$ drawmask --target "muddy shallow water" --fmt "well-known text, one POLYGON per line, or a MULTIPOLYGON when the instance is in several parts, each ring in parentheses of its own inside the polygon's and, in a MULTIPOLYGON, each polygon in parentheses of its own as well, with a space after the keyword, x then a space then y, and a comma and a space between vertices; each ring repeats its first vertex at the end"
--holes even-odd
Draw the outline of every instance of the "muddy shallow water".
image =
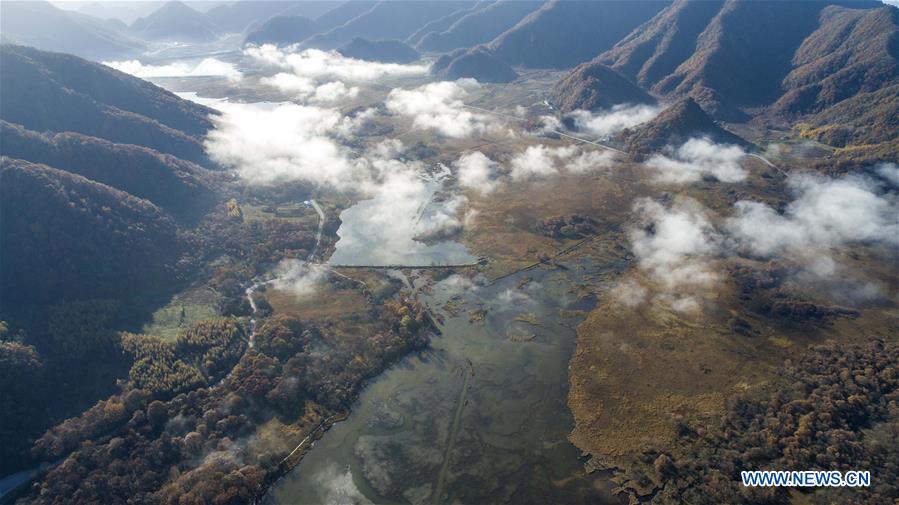
POLYGON ((349 418, 331 428, 293 471, 273 487, 268 502, 282 504, 327 503, 615 503, 602 476, 585 474, 577 449, 566 440, 574 422, 566 405, 568 363, 576 341, 574 327, 580 320, 561 310, 587 310, 594 300, 575 297, 570 288, 600 273, 600 269, 572 263, 572 270, 534 270, 513 275, 493 285, 480 285, 454 275, 417 294, 444 322, 427 351, 410 356, 372 381, 361 395, 349 418))

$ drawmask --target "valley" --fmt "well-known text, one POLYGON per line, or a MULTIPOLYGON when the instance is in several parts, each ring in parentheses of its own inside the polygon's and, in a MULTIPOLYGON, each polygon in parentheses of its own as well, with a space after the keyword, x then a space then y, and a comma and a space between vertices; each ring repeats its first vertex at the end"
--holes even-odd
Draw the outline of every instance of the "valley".
MULTIPOLYGON (((2 406, 2 503, 317 504, 422 503, 888 503, 899 498, 895 360, 899 347, 899 156, 895 110, 897 9, 874 2, 772 2, 768 13, 748 1, 678 2, 365 2, 243 6, 240 1, 202 9, 175 1, 129 23, 126 31, 40 4, 2 8, 18 20, 40 11, 76 31, 83 58, 6 42, 2 46, 0 233, 0 402, 2 406), (865 488, 752 488, 739 486, 742 469, 871 469, 875 484, 865 488), (776 35, 756 37, 757 24, 776 35), (771 62, 757 55, 782 50, 771 62), (118 33, 114 47, 99 41, 118 33)), ((60 44, 31 37, 5 19, 3 31, 13 42, 60 44)))

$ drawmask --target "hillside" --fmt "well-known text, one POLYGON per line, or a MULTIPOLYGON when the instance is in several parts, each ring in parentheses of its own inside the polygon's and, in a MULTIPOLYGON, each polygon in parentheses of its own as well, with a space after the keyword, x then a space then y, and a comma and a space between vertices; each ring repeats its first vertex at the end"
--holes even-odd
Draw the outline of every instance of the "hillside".
POLYGON ((315 22, 308 18, 299 16, 278 15, 269 19, 250 31, 244 39, 244 43, 260 45, 268 43, 284 46, 297 43, 317 33, 319 29, 315 22))
POLYGON ((717 125, 702 109, 693 99, 687 98, 667 108, 652 120, 625 131, 621 135, 627 150, 634 158, 640 160, 652 153, 657 152, 668 146, 677 146, 692 138, 705 137, 717 143, 745 146, 750 145, 745 140, 717 125))
POLYGON ((23 44, 51 51, 64 51, 84 57, 97 59, 126 57, 135 55, 144 49, 144 44, 122 32, 106 21, 80 13, 62 10, 45 1, 35 0, 24 2, 4 2, 0 19, 0 29, 4 42, 23 44))
POLYGON ((373 41, 357 37, 337 51, 344 56, 357 59, 387 63, 410 63, 419 59, 420 55, 413 49, 404 43, 394 40, 389 40, 373 41))
POLYGON ((482 9, 494 3, 496 0, 482 0, 462 7, 458 10, 431 21, 422 26, 407 38, 404 42, 412 46, 416 46, 426 36, 433 32, 440 33, 447 30, 456 22, 464 16, 482 9))
POLYGON ((650 104, 655 103, 655 99, 616 71, 595 61, 580 65, 553 87, 550 94, 550 99, 563 112, 568 112, 579 109, 588 110, 606 109, 619 104, 650 104))
POLYGON ((523 19, 519 23, 496 38, 489 45, 497 57, 511 65, 535 68, 566 68, 594 58, 598 54, 610 48, 623 37, 667 6, 669 1, 651 0, 636 2, 620 0, 609 0, 600 2, 554 1, 547 3, 523 19))
POLYGON ((335 7, 316 18, 315 21, 322 30, 326 31, 342 25, 371 10, 379 2, 375 0, 360 0, 356 1, 337 2, 335 7))
POLYGON ((431 21, 442 17, 466 6, 468 2, 457 0, 438 2, 425 2, 405 0, 379 2, 369 10, 332 29, 305 40, 302 46, 323 49, 334 49, 348 43, 356 36, 372 40, 404 40, 421 27, 431 21))
MULTIPOLYGON (((783 93, 781 84, 793 68, 793 61, 800 46, 819 26, 819 17, 823 8, 839 2, 810 1, 806 2, 775 1, 769 2, 742 2, 729 0, 697 38, 696 51, 673 72, 653 87, 657 93, 668 96, 693 96, 707 110, 722 117, 741 118, 740 108, 768 105, 775 102, 783 93)), ((859 8, 878 4, 872 2, 854 2, 849 4, 859 8)))
POLYGON ((632 32, 613 47, 598 57, 597 61, 618 71, 641 86, 649 88, 674 71, 695 52, 698 37, 724 4, 723 0, 694 1, 690 0, 676 0, 673 4, 661 11, 652 19, 632 32))
POLYGON ((454 80, 462 78, 474 78, 480 82, 499 83, 512 82, 518 78, 518 74, 508 65, 494 56, 490 51, 483 47, 477 47, 467 51, 462 49, 441 57, 432 67, 432 73, 442 79, 449 80, 454 80))
POLYGON ((182 99, 150 83, 99 64, 66 54, 46 52, 21 46, 1 45, 0 50, 0 118, 36 131, 72 131, 121 143, 137 144, 202 164, 209 164, 200 140, 212 126, 208 116, 217 113, 211 109, 182 99))
POLYGON ((0 120, 0 141, 5 156, 56 167, 123 191, 147 200, 177 216, 188 217, 208 208, 216 199, 217 175, 193 163, 143 147, 127 144, 117 144, 101 139, 70 132, 54 134, 40 133, 0 120))
POLYGON ((420 37, 417 48, 422 51, 441 52, 450 51, 454 49, 471 47, 488 42, 514 26, 524 17, 540 8, 543 2, 529 1, 500 0, 482 7, 473 9, 441 31, 435 31, 420 37))
POLYGON ((793 58, 793 70, 783 79, 783 86, 787 91, 772 108, 778 112, 795 114, 799 113, 818 112, 842 100, 860 93, 870 93, 899 82, 899 9, 887 6, 868 10, 831 6, 822 10, 820 26, 804 40, 793 58))
POLYGON ((0 289, 4 293, 14 293, 17 304, 48 304, 61 299, 123 297, 149 293, 173 282, 172 266, 180 255, 175 224, 155 205, 110 187, 74 174, 42 165, 3 157, 0 161, 0 214, 2 218, 0 229, 0 262, 5 266, 0 273, 0 289))
POLYGON ((215 40, 220 34, 221 29, 212 20, 202 13, 177 0, 170 0, 148 16, 135 20, 130 27, 130 32, 135 35, 147 40, 178 41, 198 42, 215 40))
POLYGON ((327 12, 333 8, 336 2, 320 1, 259 0, 239 0, 216 6, 206 12, 205 16, 223 31, 229 33, 237 33, 253 31, 270 18, 281 15, 288 16, 297 16, 313 19, 327 12))
POLYGON ((795 118, 799 115, 819 112, 859 93, 871 93, 897 82, 897 8, 870 1, 813 0, 802 2, 778 0, 759 2, 733 0, 701 2, 679 0, 658 13, 655 17, 633 31, 594 61, 613 68, 654 94, 673 100, 690 96, 713 116, 734 121, 743 121, 768 109, 776 115, 795 118))

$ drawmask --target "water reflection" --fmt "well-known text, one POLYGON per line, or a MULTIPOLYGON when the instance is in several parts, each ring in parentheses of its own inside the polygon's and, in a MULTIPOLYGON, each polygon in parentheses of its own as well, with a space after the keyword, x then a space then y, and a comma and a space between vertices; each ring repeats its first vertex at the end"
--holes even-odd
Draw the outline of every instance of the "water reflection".
POLYGON ((560 310, 581 309, 591 302, 577 299, 569 290, 578 277, 594 272, 574 270, 568 271, 534 271, 513 276, 493 285, 483 286, 451 277, 437 284, 429 294, 420 293, 420 298, 445 319, 442 336, 435 338, 428 352, 408 358, 376 379, 362 394, 349 419, 333 427, 306 456, 298 467, 274 488, 268 500, 273 503, 615 503, 600 477, 584 475, 577 451, 567 440, 573 421, 566 405, 568 364, 574 344, 573 325, 579 322, 560 310))
POLYGON ((439 184, 436 180, 425 180, 413 177, 396 177, 385 182, 374 197, 360 202, 341 213, 341 225, 337 233, 339 237, 335 251, 329 260, 332 265, 406 265, 410 266, 453 265, 471 263, 477 260, 463 245, 447 238, 461 230, 459 215, 464 202, 460 197, 438 194, 439 184))

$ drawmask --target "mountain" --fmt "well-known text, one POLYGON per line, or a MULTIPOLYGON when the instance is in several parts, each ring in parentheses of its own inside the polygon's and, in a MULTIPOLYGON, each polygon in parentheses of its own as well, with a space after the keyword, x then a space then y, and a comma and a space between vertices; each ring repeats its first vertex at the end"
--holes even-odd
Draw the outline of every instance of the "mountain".
POLYGON ((724 1, 708 0, 709 1, 676 0, 672 5, 662 11, 649 21, 635 30, 609 50, 598 57, 597 61, 618 71, 641 86, 648 89, 673 72, 694 53, 699 36, 713 18, 722 8, 724 1))
POLYGON ((369 10, 362 13, 341 25, 304 41, 303 47, 324 49, 332 49, 342 46, 356 37, 366 38, 372 40, 404 40, 426 23, 456 11, 470 3, 458 0, 450 0, 438 2, 429 2, 410 0, 385 0, 376 4, 369 10))
POLYGON ((120 20, 127 25, 132 23, 139 18, 150 14, 159 7, 159 1, 138 1, 120 2, 96 1, 84 4, 78 7, 77 12, 98 18, 107 20, 112 19, 120 20))
POLYGON ((117 297, 128 298, 140 292, 141 296, 172 282, 172 267, 180 253, 175 224, 163 211, 149 202, 84 177, 43 165, 2 157, 0 161, 0 214, 2 221, 0 228, 0 292, 15 294, 15 304, 50 304, 57 300, 117 297))
POLYGON ((4 42, 23 44, 50 51, 64 51, 84 57, 98 59, 127 57, 140 53, 144 48, 144 44, 117 29, 106 21, 76 12, 62 10, 44 0, 3 2, 0 20, 0 29, 4 42))
POLYGON ((218 113, 213 110, 183 99, 150 83, 99 64, 70 55, 5 44, 0 47, 0 118, 36 131, 70 131, 101 138, 114 142, 140 145, 209 166, 201 140, 212 126, 209 116, 218 113))
POLYGON ((238 0, 214 7, 206 12, 206 17, 223 31, 229 33, 239 33, 257 30, 262 23, 275 16, 298 16, 313 19, 333 9, 337 2, 329 1, 298 1, 276 0, 238 0))
POLYGON ((432 66, 432 73, 442 79, 449 80, 455 80, 461 78, 474 78, 480 82, 501 83, 512 82, 518 78, 518 74, 508 65, 494 56, 490 51, 483 47, 477 47, 470 50, 461 49, 442 57, 432 66))
POLYGON ((693 99, 686 98, 666 109, 655 118, 647 122, 625 131, 620 136, 626 145, 626 150, 638 160, 642 160, 650 154, 661 150, 668 146, 677 146, 692 138, 705 137, 717 143, 750 146, 748 142, 736 135, 722 128, 711 119, 693 99))
POLYGON ((248 33, 244 40, 244 44, 253 44, 260 45, 268 43, 284 46, 300 42, 318 32, 318 27, 315 22, 307 17, 279 15, 269 19, 248 33))
POLYGON ((131 24, 130 29, 131 33, 146 40, 179 41, 201 42, 214 40, 219 37, 221 29, 206 15, 177 0, 170 0, 164 4, 150 15, 138 19, 131 24))
POLYGON ((650 104, 655 103, 655 99, 616 71, 595 61, 591 61, 580 65, 565 77, 554 85, 550 93, 550 100, 559 107, 562 112, 568 112, 579 109, 588 110, 606 109, 616 105, 625 103, 636 104, 650 104))
POLYGON ((497 57, 511 65, 535 68, 566 68, 594 58, 598 54, 610 48, 635 28, 650 19, 670 3, 666 0, 647 0, 635 2, 626 0, 584 1, 556 1, 548 2, 492 41, 489 46, 497 57))
POLYGON ((711 1, 678 0, 626 36, 612 48, 594 58, 597 63, 610 66, 654 94, 672 100, 691 96, 708 112, 718 118, 741 121, 765 111, 795 119, 799 115, 819 112, 859 93, 874 93, 897 82, 897 8, 870 1, 814 0, 799 2, 776 0, 761 2, 741 0, 711 1))
POLYGON ((849 97, 862 93, 870 93, 899 82, 899 9, 887 6, 874 9, 853 9, 837 6, 830 6, 821 11, 819 27, 801 43, 792 60, 793 68, 783 80, 783 87, 788 91, 772 106, 777 112, 797 114, 821 111, 849 97))
POLYGON ((0 120, 0 142, 5 156, 51 166, 76 174, 147 200, 176 216, 185 217, 195 216, 215 202, 216 198, 217 175, 193 163, 143 147, 129 144, 117 144, 106 140, 70 132, 54 134, 36 132, 17 125, 0 120))
POLYGON ((374 61, 386 63, 411 63, 421 58, 417 51, 402 42, 392 40, 372 41, 357 37, 348 44, 339 49, 338 52, 344 56, 369 61, 374 61))
POLYGON ((447 30, 456 22, 463 17, 495 3, 495 0, 484 0, 469 5, 447 15, 429 22, 417 30, 404 41, 408 44, 415 46, 426 36, 433 32, 440 33, 447 30))
POLYGON ((523 18, 541 7, 543 2, 523 0, 500 0, 480 8, 472 8, 471 12, 466 13, 442 31, 435 31, 420 37, 417 47, 420 51, 444 52, 459 48, 469 48, 483 43, 487 43, 514 26, 523 18))
POLYGON ((372 10, 379 2, 375 0, 354 0, 336 4, 334 8, 319 16, 315 20, 320 28, 325 31, 341 26, 361 15, 372 10))

